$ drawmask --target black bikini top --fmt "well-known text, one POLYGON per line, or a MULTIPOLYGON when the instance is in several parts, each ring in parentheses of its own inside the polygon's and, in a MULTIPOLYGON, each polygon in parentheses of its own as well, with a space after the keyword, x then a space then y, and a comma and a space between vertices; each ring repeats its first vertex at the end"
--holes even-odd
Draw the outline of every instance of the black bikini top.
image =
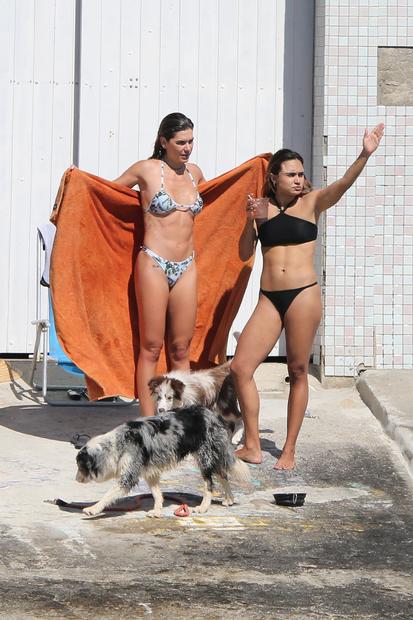
POLYGON ((277 206, 280 212, 279 214, 267 220, 259 226, 258 233, 258 237, 263 247, 269 247, 292 244, 300 244, 313 241, 317 238, 317 225, 305 219, 286 214, 285 211, 296 202, 296 198, 290 203, 284 207, 277 206))

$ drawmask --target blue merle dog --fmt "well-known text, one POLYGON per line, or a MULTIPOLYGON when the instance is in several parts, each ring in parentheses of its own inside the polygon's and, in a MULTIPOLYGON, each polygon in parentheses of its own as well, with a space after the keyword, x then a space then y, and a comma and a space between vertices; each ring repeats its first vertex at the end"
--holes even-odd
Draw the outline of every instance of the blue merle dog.
POLYGON ((210 507, 212 495, 212 475, 216 476, 222 487, 224 495, 223 505, 228 506, 233 504, 234 500, 228 480, 229 476, 238 481, 249 481, 249 468, 245 463, 234 456, 226 426, 222 419, 205 407, 191 406, 170 411, 164 415, 150 417, 124 423, 108 433, 94 437, 78 451, 76 460, 78 468, 76 480, 83 483, 94 481, 100 482, 117 477, 117 484, 106 493, 99 502, 83 510, 87 515, 94 516, 104 511, 107 507, 128 494, 141 478, 147 481, 154 499, 154 509, 148 512, 148 516, 160 517, 162 513, 163 497, 159 484, 161 474, 173 468, 189 454, 193 455, 198 465, 204 481, 204 495, 201 503, 194 512, 205 513, 210 507))

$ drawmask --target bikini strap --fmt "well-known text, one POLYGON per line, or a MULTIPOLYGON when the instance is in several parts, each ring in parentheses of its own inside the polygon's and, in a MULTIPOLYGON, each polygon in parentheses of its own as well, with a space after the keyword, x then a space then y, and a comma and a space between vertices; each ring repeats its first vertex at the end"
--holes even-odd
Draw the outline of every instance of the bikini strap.
POLYGON ((186 169, 190 178, 195 189, 197 189, 197 186, 193 177, 193 176, 187 166, 186 169))
POLYGON ((274 201, 275 205, 278 209, 280 212, 280 214, 285 214, 285 211, 292 206, 294 206, 296 202, 297 202, 299 197, 297 196, 296 195, 287 205, 283 206, 279 205, 278 201, 277 201, 276 197, 274 197, 274 201))
POLYGON ((161 160, 161 189, 165 188, 164 187, 164 162, 165 161, 161 160))

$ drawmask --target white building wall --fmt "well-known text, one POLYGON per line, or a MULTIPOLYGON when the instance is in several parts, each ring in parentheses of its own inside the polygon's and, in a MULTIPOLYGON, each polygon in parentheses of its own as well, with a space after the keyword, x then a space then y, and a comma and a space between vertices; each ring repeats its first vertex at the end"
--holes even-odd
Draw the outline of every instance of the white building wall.
MULTIPOLYGON (((5 185, 5 200, 2 204, 6 226, 0 229, 0 253, 6 266, 1 275, 8 297, 0 306, 0 352, 30 352, 33 347, 34 331, 30 323, 35 316, 35 247, 36 225, 47 220, 61 173, 73 162, 83 169, 107 178, 114 178, 133 162, 150 156, 160 119, 171 111, 182 111, 194 121, 196 139, 193 158, 202 168, 207 179, 211 178, 239 164, 258 153, 273 151, 287 143, 311 157, 311 77, 313 36, 312 23, 313 3, 306 0, 178 0, 73 0, 65 2, 25 0, 5 0, 6 11, 0 26, 5 32, 0 42, 10 65, 0 78, 6 97, 0 101, 4 159, 8 163, 0 176, 5 185), (288 63, 288 76, 284 71, 284 57, 288 63), (297 39, 297 23, 301 31, 297 39)), ((240 330, 250 315, 258 297, 261 258, 259 252, 253 274, 233 329, 240 330)), ((233 353, 235 341, 230 339, 228 353, 233 353)))
POLYGON ((151 153, 159 120, 172 111, 182 111, 194 121, 196 138, 193 159, 200 164, 207 178, 212 178, 260 152, 271 151, 283 141, 283 113, 284 1, 258 0, 130 0, 119 2, 108 0, 91 0, 83 3, 82 26, 82 50, 79 165, 104 177, 112 178, 136 160, 148 157, 151 153))
POLYGON ((36 226, 48 219, 59 178, 72 159, 73 120, 73 82, 75 1, 58 2, 51 0, 8 0, 1 3, 0 35, 0 151, 1 155, 0 178, 0 352, 25 352, 33 349, 34 329, 31 324, 36 312, 35 268, 36 256, 36 226))
POLYGON ((385 135, 379 150, 370 160, 363 174, 336 207, 329 210, 325 218, 325 312, 322 336, 322 353, 325 375, 354 376, 360 367, 392 368, 411 368, 413 364, 413 294, 412 290, 413 260, 413 194, 411 182, 413 161, 413 106, 379 106, 377 96, 377 66, 378 46, 411 46, 413 30, 413 1, 406 0, 316 0, 316 40, 314 146, 314 169, 319 175, 324 164, 327 184, 340 177, 359 153, 364 127, 372 128, 381 120, 386 124, 385 135))

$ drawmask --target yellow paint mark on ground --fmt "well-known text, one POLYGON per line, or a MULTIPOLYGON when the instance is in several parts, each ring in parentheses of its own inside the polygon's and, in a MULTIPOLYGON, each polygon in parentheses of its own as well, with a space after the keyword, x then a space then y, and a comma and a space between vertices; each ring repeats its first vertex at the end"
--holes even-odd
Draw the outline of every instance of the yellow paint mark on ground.
POLYGON ((209 529, 242 530, 253 527, 268 527, 270 523, 269 519, 255 518, 241 519, 231 516, 212 516, 207 515, 203 516, 194 516, 181 519, 179 522, 181 526, 196 529, 209 529))
POLYGON ((190 517, 181 519, 179 522, 181 526, 193 529, 214 529, 237 530, 244 530, 245 526, 235 517, 222 517, 200 516, 190 517))
POLYGON ((269 519, 249 517, 248 519, 242 520, 240 522, 247 523, 249 527, 267 527, 273 523, 272 520, 269 519))

